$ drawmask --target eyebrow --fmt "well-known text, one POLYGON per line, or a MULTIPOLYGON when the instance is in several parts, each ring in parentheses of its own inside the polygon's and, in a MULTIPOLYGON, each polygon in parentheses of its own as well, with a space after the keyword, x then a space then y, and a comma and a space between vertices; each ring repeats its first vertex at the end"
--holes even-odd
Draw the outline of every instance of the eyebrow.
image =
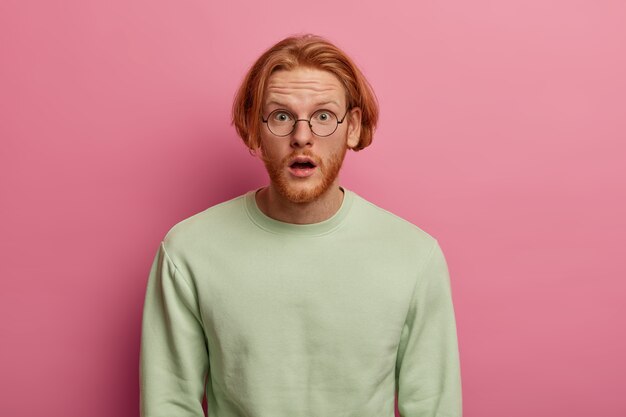
MULTIPOLYGON (((337 106, 339 108, 341 108, 341 105, 336 101, 332 100, 329 100, 325 101, 321 101, 314 104, 314 107, 319 107, 324 106, 329 104, 333 104, 337 106)), ((276 105, 279 107, 290 108, 290 106, 284 103, 277 101, 273 100, 265 104, 267 105, 265 106, 276 105)))
POLYGON ((340 108, 341 107, 339 103, 337 101, 331 100, 330 101, 326 101, 317 103, 316 106, 323 106, 329 104, 335 104, 336 106, 340 108))

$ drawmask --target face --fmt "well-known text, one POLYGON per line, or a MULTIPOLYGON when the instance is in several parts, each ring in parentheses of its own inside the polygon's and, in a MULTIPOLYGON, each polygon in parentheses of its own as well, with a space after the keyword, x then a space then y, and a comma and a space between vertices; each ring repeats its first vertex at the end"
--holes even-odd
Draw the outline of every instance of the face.
MULTIPOLYGON (((291 202, 302 203, 314 201, 321 196, 332 187, 338 186, 338 175, 348 148, 356 146, 360 137, 361 114, 360 109, 354 108, 347 112, 347 105, 345 89, 337 77, 329 71, 301 67, 288 71, 283 70, 275 72, 269 77, 264 97, 262 112, 263 118, 267 119, 270 113, 276 110, 284 110, 290 113, 294 119, 308 119, 315 114, 322 119, 327 116, 319 110, 332 111, 340 121, 346 113, 345 120, 337 126, 337 130, 329 136, 321 137, 314 135, 306 121, 298 121, 293 132, 287 136, 279 137, 270 132, 265 122, 261 126, 261 146, 259 154, 267 169, 272 185, 280 194, 291 202)), ((285 113, 273 113, 277 118, 285 118, 285 113)))

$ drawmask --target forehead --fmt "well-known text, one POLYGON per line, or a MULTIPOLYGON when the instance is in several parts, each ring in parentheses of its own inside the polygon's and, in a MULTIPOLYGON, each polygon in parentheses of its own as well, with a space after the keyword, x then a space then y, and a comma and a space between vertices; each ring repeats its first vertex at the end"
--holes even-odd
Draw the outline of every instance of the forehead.
POLYGON ((331 72, 322 70, 304 67, 300 67, 290 70, 280 70, 273 73, 268 79, 267 85, 264 95, 264 106, 274 103, 297 106, 298 105, 304 105, 333 102, 340 107, 345 106, 346 96, 345 90, 339 79, 331 72))

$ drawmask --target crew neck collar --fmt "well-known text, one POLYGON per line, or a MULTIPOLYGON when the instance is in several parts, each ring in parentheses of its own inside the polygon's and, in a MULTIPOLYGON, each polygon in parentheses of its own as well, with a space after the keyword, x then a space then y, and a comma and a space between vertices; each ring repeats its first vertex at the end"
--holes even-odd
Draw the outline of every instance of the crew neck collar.
POLYGON ((344 193, 343 199, 340 207, 331 217, 321 222, 306 224, 297 224, 280 221, 272 218, 263 213, 257 205, 255 196, 262 188, 255 189, 250 191, 245 194, 245 205, 247 213, 251 220, 258 226, 266 231, 278 234, 282 234, 304 236, 318 236, 330 233, 339 227, 343 222, 352 204, 354 196, 350 190, 340 187, 344 193))

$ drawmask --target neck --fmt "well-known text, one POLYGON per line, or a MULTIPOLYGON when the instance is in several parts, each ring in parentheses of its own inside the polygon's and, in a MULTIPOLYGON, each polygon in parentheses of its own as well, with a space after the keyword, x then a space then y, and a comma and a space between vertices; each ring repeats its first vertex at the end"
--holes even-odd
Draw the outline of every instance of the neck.
POLYGON ((321 222, 330 218, 339 210, 343 201, 344 194, 336 182, 323 194, 313 201, 304 203, 296 203, 289 200, 280 194, 272 184, 260 190, 256 195, 256 201, 259 208, 265 215, 279 221, 296 224, 308 224, 321 222))

